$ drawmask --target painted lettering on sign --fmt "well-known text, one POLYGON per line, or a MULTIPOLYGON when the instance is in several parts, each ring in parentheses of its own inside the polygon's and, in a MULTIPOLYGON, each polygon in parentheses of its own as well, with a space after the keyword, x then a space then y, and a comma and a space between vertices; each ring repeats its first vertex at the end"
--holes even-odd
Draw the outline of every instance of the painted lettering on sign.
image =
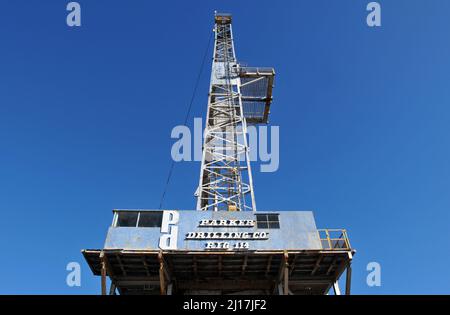
POLYGON ((178 226, 176 226, 179 221, 179 215, 178 211, 163 211, 163 215, 162 219, 161 230, 162 235, 160 237, 159 246, 161 249, 172 250, 178 249, 177 248, 178 226))
POLYGON ((245 250, 249 249, 249 243, 247 242, 237 242, 231 246, 229 242, 207 242, 205 245, 205 249, 210 250, 227 250, 231 249, 236 250, 245 250))
POLYGON ((199 221, 198 228, 233 228, 233 231, 228 232, 226 231, 210 231, 204 232, 202 231, 190 232, 185 235, 185 240, 212 240, 205 243, 204 248, 206 250, 248 250, 250 247, 250 241, 267 240, 269 236, 269 232, 248 232, 247 228, 256 227, 256 220, 219 219, 204 219, 199 221), (244 228, 242 233, 234 228, 244 228), (235 242, 230 242, 226 240, 232 240, 235 242))
POLYGON ((268 239, 268 232, 191 232, 186 234, 186 239, 238 239, 242 239, 261 240, 268 239))
POLYGON ((255 225, 255 220, 201 220, 199 223, 199 227, 254 227, 255 225))

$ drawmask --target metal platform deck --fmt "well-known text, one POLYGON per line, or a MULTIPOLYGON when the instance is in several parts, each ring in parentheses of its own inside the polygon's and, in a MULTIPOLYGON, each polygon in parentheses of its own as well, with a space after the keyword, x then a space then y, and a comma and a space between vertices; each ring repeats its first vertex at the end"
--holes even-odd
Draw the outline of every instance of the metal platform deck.
POLYGON ((270 107, 272 102, 272 93, 274 81, 275 71, 273 68, 253 67, 242 67, 241 65, 239 74, 241 83, 242 105, 245 117, 248 124, 261 124, 268 123, 268 119, 270 111, 270 107))
POLYGON ((332 250, 264 251, 245 252, 233 251, 222 252, 186 251, 181 250, 166 252, 161 251, 111 250, 83 250, 82 252, 93 273, 102 276, 102 293, 106 295, 106 276, 110 277, 112 285, 109 294, 115 294, 116 288, 119 294, 127 295, 134 294, 256 294, 300 294, 304 295, 321 294, 326 294, 346 270, 346 294, 350 294, 350 282, 351 272, 350 265, 354 251, 350 249, 334 249, 332 250))

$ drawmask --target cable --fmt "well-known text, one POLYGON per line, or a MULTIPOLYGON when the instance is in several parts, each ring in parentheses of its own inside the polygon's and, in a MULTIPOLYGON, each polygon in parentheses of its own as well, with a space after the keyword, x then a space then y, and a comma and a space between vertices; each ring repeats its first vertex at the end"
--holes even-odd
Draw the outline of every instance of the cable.
MULTIPOLYGON (((201 64, 199 72, 197 76, 195 86, 190 101, 184 122, 184 125, 186 125, 188 120, 190 116, 192 105, 196 96, 197 91, 201 76, 205 63, 206 59, 209 49, 213 33, 211 31, 208 41, 201 64)), ((175 161, 172 159, 171 165, 169 171, 166 182, 160 202, 159 208, 161 211, 164 200, 170 181, 173 171, 175 165, 175 161)))

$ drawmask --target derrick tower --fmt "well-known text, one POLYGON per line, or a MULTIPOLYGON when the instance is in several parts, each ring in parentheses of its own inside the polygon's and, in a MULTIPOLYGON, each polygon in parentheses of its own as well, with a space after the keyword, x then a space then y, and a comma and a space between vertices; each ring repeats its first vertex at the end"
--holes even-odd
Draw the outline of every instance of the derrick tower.
POLYGON ((236 59, 230 14, 216 14, 214 31, 215 35, 213 56, 203 148, 199 186, 196 192, 197 200, 197 210, 256 211, 255 194, 253 185, 247 134, 247 124, 267 123, 272 94, 274 72, 273 68, 255 68, 241 66, 236 59))
POLYGON ((250 163, 250 152, 247 126, 267 123, 271 104, 274 75, 274 68, 248 67, 237 62, 234 48, 230 14, 216 14, 214 32, 215 38, 200 178, 197 193, 197 211, 190 209, 114 209, 112 222, 108 229, 104 245, 96 249, 84 249, 82 253, 93 274, 101 277, 101 293, 107 295, 107 277, 111 280, 109 294, 133 295, 138 294, 179 294, 183 295, 202 294, 246 294, 259 295, 282 294, 326 294, 333 288, 335 294, 340 294, 339 279, 345 274, 345 293, 350 295, 351 273, 351 264, 355 250, 351 247, 346 229, 318 229, 312 211, 256 210, 250 163))

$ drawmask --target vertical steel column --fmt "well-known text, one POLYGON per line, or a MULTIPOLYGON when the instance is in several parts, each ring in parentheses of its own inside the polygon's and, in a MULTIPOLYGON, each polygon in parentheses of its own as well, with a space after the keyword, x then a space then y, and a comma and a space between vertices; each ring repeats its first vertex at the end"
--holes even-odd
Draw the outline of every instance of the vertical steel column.
POLYGON ((341 292, 339 286, 338 280, 336 280, 333 284, 333 290, 335 295, 341 295, 341 292))

